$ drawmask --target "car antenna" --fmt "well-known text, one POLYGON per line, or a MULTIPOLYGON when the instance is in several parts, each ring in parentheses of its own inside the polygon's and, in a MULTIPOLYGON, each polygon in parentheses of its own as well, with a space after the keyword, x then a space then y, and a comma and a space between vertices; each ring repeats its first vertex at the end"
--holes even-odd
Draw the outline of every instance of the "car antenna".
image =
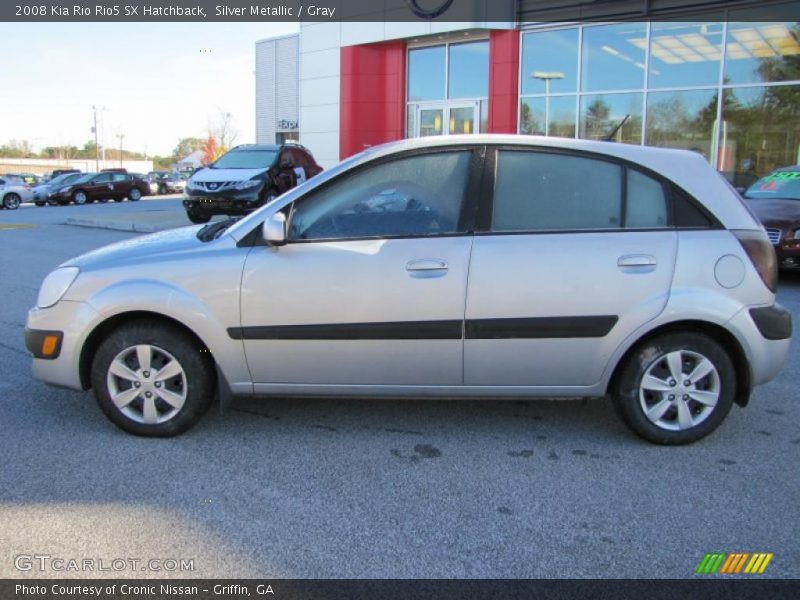
POLYGON ((612 142, 614 136, 619 130, 627 121, 630 118, 631 114, 627 114, 613 130, 612 132, 605 136, 602 141, 612 142))

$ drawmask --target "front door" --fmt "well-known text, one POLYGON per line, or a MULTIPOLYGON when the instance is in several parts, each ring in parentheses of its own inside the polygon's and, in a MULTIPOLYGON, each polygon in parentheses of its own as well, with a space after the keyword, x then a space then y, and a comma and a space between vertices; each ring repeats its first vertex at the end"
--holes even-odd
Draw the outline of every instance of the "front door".
POLYGON ((454 104, 421 105, 417 107, 416 124, 416 137, 434 136, 448 134, 466 134, 479 132, 480 128, 479 118, 480 112, 479 101, 454 104))
POLYGON ((465 319, 465 384, 538 387, 589 386, 599 382, 613 352, 625 339, 663 310, 669 295, 677 246, 677 233, 669 224, 666 196, 662 184, 650 176, 617 163, 585 156, 508 148, 498 150, 496 166, 486 171, 495 174, 494 197, 491 213, 480 227, 486 231, 476 234, 471 260, 465 319))
POLYGON ((460 385, 463 380, 463 353, 462 332, 467 276, 472 236, 466 233, 462 212, 473 157, 473 150, 439 151, 435 153, 416 153, 357 168, 307 193, 289 208, 288 243, 280 248, 254 247, 247 258, 242 281, 240 337, 244 340, 248 365, 257 390, 269 391, 267 384, 293 384, 354 386, 460 385))

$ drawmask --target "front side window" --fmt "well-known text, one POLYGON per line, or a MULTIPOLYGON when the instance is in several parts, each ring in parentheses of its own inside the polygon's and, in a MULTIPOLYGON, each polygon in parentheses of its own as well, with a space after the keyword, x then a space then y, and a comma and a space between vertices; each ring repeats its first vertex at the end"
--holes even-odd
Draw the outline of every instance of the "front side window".
POLYGON ((491 231, 592 230, 627 228, 662 228, 668 226, 667 201, 661 183, 642 173, 611 162, 576 156, 525 151, 501 150, 498 154, 491 231))
POLYGON ((292 213, 289 228, 289 240, 345 239, 400 236, 430 236, 456 232, 468 175, 471 151, 458 151, 405 157, 363 169, 351 175, 345 174, 332 184, 298 201, 292 213))
POLYGON ((112 179, 112 174, 110 173, 104 173, 96 176, 92 181, 94 183, 107 183, 111 181, 112 179))

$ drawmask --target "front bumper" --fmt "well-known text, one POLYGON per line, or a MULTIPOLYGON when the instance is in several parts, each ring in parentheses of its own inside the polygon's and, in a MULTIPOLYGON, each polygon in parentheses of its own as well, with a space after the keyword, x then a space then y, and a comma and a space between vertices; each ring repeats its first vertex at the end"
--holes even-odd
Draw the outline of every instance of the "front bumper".
POLYGON ((225 190, 221 192, 208 192, 194 189, 184 192, 183 206, 188 209, 210 214, 220 214, 245 213, 253 210, 263 205, 264 201, 261 195, 261 186, 246 190, 225 190))
POLYGON ((28 347, 34 355, 32 369, 34 377, 48 384, 78 390, 84 389, 81 381, 80 370, 81 351, 89 334, 101 321, 101 316, 88 303, 61 300, 55 306, 45 309, 33 308, 29 311, 26 326, 26 345, 34 343, 34 349, 28 347), (38 358, 36 348, 41 349, 42 333, 61 333, 57 356, 48 358, 38 358))

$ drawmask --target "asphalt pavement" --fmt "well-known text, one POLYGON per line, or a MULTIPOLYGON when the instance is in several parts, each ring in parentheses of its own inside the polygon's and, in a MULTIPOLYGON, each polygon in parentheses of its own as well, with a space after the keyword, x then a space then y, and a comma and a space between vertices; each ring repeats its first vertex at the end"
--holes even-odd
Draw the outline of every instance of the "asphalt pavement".
MULTIPOLYGON (((99 560, 193 560, 194 571, 124 569, 111 574, 126 577, 231 577, 574 578, 579 577, 690 578, 706 552, 774 552, 765 576, 800 578, 800 543, 798 533, 800 426, 797 390, 800 385, 800 361, 796 343, 780 378, 756 390, 747 409, 735 407, 717 433, 689 447, 669 448, 650 445, 633 436, 617 420, 608 401, 528 401, 236 400, 222 412, 216 406, 197 427, 177 439, 137 439, 116 429, 102 415, 91 394, 50 388, 32 379, 23 339, 24 321, 43 277, 62 261, 101 245, 134 237, 136 233, 65 225, 67 218, 83 219, 92 213, 124 222, 159 213, 163 222, 186 224, 178 198, 115 204, 40 208, 25 205, 16 211, 0 211, 0 303, 0 577, 109 576, 96 570, 99 560), (17 569, 19 555, 95 561, 95 570, 72 572, 17 569)), ((800 275, 783 275, 778 298, 797 316, 800 312, 800 275)))

